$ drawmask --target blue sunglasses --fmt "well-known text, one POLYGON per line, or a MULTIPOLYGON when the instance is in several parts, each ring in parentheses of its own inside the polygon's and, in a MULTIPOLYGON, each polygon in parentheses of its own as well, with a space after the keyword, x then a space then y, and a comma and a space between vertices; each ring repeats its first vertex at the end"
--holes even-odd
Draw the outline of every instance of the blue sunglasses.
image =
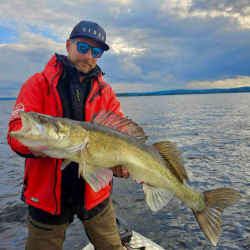
POLYGON ((99 48, 91 46, 85 43, 76 41, 74 39, 70 39, 72 42, 77 44, 77 48, 78 52, 83 53, 81 54, 86 54, 90 49, 90 48, 92 49, 92 53, 93 57, 98 58, 100 58, 102 56, 103 52, 103 50, 99 48))

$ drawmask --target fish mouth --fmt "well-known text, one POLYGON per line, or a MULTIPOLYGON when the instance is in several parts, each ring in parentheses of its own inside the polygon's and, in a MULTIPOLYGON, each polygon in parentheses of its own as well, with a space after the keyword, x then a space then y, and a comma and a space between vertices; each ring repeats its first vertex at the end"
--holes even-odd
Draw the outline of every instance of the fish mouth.
POLYGON ((22 128, 18 131, 13 131, 9 133, 10 137, 17 138, 27 138, 31 136, 34 137, 40 137, 44 131, 44 127, 34 121, 29 114, 29 112, 19 111, 18 114, 20 115, 22 123, 22 128))

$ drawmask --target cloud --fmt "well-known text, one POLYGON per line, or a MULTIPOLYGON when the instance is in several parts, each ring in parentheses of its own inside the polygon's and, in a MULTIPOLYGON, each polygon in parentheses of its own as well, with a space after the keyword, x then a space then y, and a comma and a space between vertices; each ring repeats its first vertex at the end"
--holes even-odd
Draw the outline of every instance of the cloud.
POLYGON ((9 91, 17 93, 20 85, 36 72, 41 72, 47 62, 55 52, 65 54, 65 42, 74 26, 81 20, 91 20, 98 23, 107 31, 107 42, 111 48, 98 62, 105 73, 104 80, 120 89, 135 91, 175 89, 187 88, 187 84, 202 83, 213 83, 221 79, 236 79, 249 76, 250 50, 249 16, 250 11, 248 1, 242 0, 213 0, 209 1, 199 0, 157 0, 153 1, 111 0, 64 0, 44 1, 32 0, 21 1, 1 2, 0 17, 0 25, 15 32, 12 40, 6 39, 0 40, 0 52, 4 59, 0 63, 0 83, 1 93, 9 91))
POLYGON ((17 96, 22 84, 32 75, 43 70, 47 62, 55 52, 60 53, 65 53, 65 44, 55 42, 51 39, 44 38, 42 35, 38 34, 38 35, 27 32, 24 32, 20 37, 18 42, 13 43, 9 44, 0 44, 0 52, 1 56, 6 59, 0 61, 0 85, 2 96, 6 95, 9 96, 17 96))
POLYGON ((107 2, 107 3, 111 3, 117 5, 117 4, 125 6, 130 5, 131 5, 133 1, 131 0, 103 0, 107 2))
POLYGON ((250 86, 250 77, 248 76, 238 76, 237 78, 233 79, 229 79, 213 81, 195 82, 191 82, 187 84, 187 87, 191 89, 202 89, 227 88, 236 88, 250 86))
POLYGON ((111 26, 108 21, 116 20, 120 14, 128 13, 132 10, 128 7, 133 3, 132 0, 101 0, 103 1, 95 0, 76 0, 72 1, 66 0, 61 1, 57 0, 53 1, 46 0, 42 1, 36 0, 27 0, 23 1, 13 0, 10 2, 2 2, 0 10, 0 25, 17 30, 21 32, 26 31, 38 30, 53 34, 55 36, 60 40, 64 40, 68 38, 73 27, 81 20, 90 20, 101 23, 107 29, 111 26))
POLYGON ((120 54, 120 53, 131 54, 132 57, 137 56, 137 55, 145 50, 145 48, 139 47, 133 47, 129 46, 129 44, 124 41, 123 38, 119 37, 115 37, 112 42, 111 45, 111 53, 115 53, 120 54))
POLYGON ((160 9, 165 12, 167 12, 173 15, 176 15, 180 18, 189 18, 196 17, 204 19, 222 17, 228 19, 228 22, 232 24, 235 21, 237 21, 240 27, 244 29, 250 29, 250 7, 248 1, 218 0, 205 1, 203 0, 162 0, 160 5, 160 9))

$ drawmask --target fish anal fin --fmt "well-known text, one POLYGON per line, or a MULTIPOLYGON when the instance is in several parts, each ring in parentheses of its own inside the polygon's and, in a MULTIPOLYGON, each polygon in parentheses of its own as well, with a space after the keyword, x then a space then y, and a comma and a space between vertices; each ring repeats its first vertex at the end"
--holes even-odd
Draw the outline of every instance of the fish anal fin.
POLYGON ((216 246, 219 238, 221 227, 221 212, 228 206, 232 205, 237 201, 239 197, 238 192, 232 189, 228 188, 220 188, 212 190, 203 192, 207 206, 203 211, 196 211, 192 210, 195 216, 202 231, 214 246, 216 246))
POLYGON ((178 178, 183 182, 184 180, 189 181, 189 179, 183 163, 183 159, 182 159, 180 150, 178 148, 175 143, 167 141, 163 141, 163 142, 153 144, 154 147, 158 149, 166 160, 170 165, 171 166, 173 171, 176 173, 178 178))
POLYGON ((81 175, 90 186, 96 192, 100 191, 101 189, 107 186, 112 179, 113 177, 113 172, 111 169, 107 168, 99 167, 92 165, 90 165, 85 162, 84 155, 84 150, 82 150, 80 158, 79 169, 79 176, 81 175))
POLYGON ((117 115, 112 111, 110 110, 106 111, 102 109, 96 114, 96 112, 92 117, 90 122, 100 124, 114 129, 127 134, 143 142, 147 141, 147 137, 144 132, 142 128, 136 123, 127 117, 123 118, 121 116, 117 115))
POLYGON ((169 190, 157 187, 144 183, 143 184, 143 189, 146 196, 146 198, 147 204, 148 204, 152 211, 157 211, 159 210, 168 204, 172 199, 174 195, 174 192, 171 190, 169 190))

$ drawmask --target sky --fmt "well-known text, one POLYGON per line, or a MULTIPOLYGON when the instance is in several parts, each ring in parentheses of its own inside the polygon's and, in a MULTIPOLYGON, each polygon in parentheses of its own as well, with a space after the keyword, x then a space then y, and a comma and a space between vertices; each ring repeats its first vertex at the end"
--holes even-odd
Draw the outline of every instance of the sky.
POLYGON ((178 89, 197 89, 228 88, 250 86, 250 0, 137 0, 16 0, 8 1, 0 0, 0 97, 16 97, 23 83, 29 79, 35 73, 43 71, 46 64, 55 53, 67 55, 65 43, 74 26, 81 20, 95 21, 105 29, 107 36, 107 43, 111 49, 103 54, 97 63, 105 73, 104 81, 110 84, 116 93, 133 92, 147 92, 178 89))

